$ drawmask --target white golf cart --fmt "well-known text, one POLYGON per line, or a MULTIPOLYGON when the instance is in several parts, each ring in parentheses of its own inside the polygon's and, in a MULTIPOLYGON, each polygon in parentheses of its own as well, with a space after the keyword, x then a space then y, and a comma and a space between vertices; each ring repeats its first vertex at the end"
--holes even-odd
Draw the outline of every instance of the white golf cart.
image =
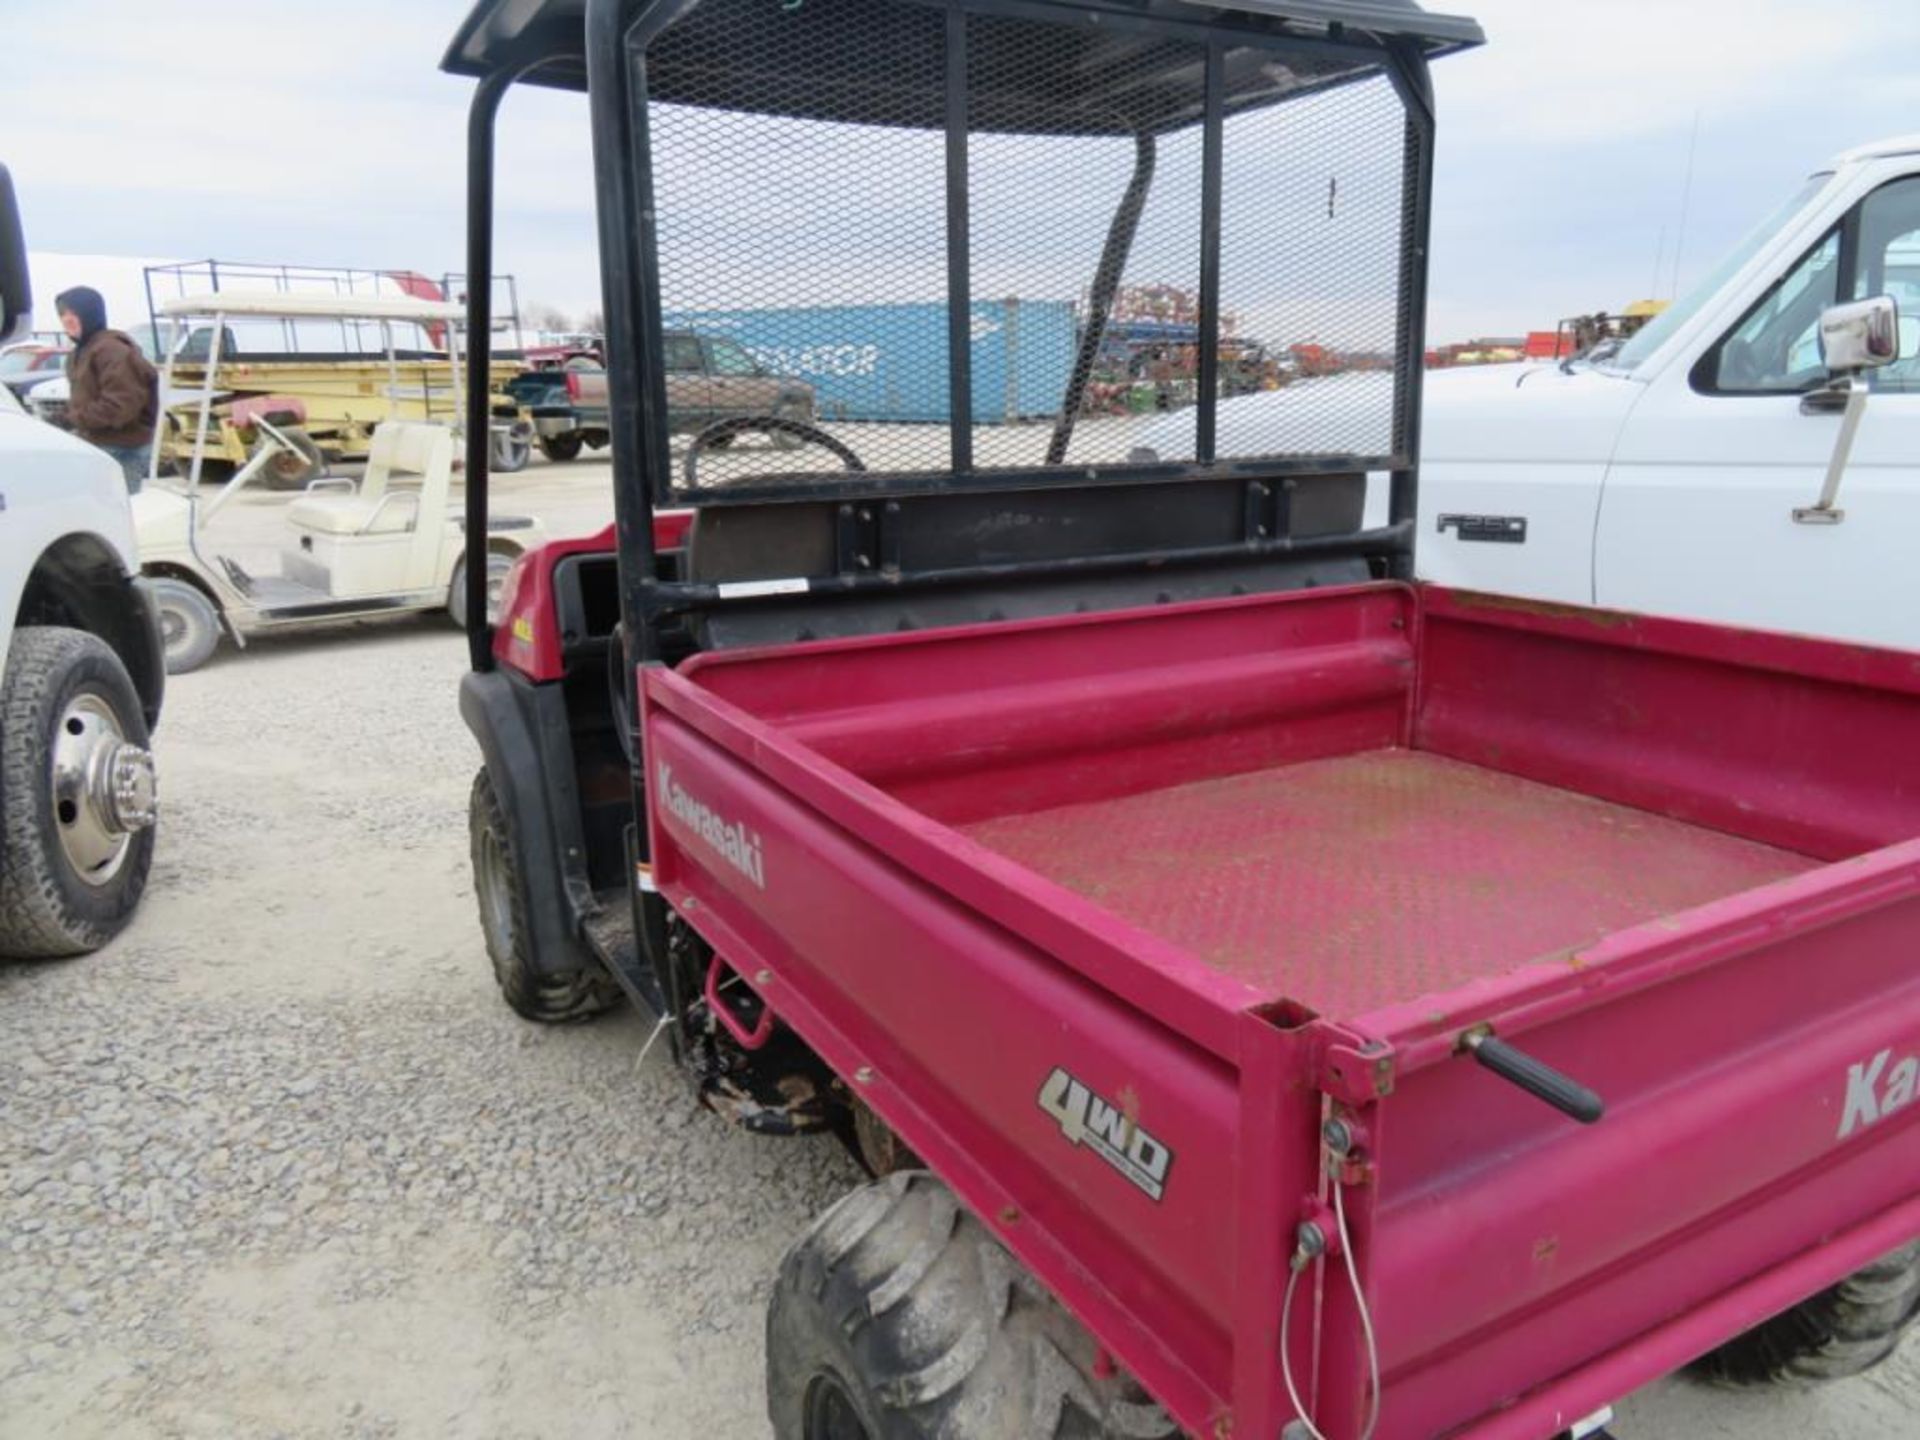
MULTIPOLYGON (((179 674, 203 664, 216 649, 222 624, 240 646, 256 631, 445 608, 457 626, 466 626, 464 523, 450 502, 455 436, 446 425, 391 420, 374 427, 365 475, 357 487, 346 477, 315 479, 304 494, 279 508, 284 534, 276 569, 251 571, 207 536, 207 524, 285 450, 293 448, 278 425, 256 416, 261 441, 252 458, 211 498, 203 500, 182 482, 151 480, 132 500, 139 554, 161 617, 167 672, 179 674)), ((496 597, 513 559, 545 538, 531 517, 495 516, 488 521, 488 595, 496 597)))

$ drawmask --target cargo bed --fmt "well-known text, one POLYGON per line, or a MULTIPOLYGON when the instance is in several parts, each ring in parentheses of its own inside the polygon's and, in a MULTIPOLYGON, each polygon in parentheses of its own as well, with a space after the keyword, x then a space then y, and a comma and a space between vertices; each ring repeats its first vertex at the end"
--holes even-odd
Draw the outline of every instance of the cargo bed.
MULTIPOLYGON (((1293 1229, 1320 1185, 1320 1124, 1335 1115, 1366 1138, 1346 1189, 1360 1280, 1379 1339, 1383 1437, 1543 1436, 1920 1232, 1920 1108, 1860 1098, 1862 1066, 1920 1051, 1920 664, 1892 652, 1386 584, 697 657, 679 669, 643 672, 655 881, 747 986, 846 1077, 1195 1433, 1273 1434, 1289 1410, 1271 1363, 1293 1229), (1486 1029, 1601 1093, 1606 1119, 1584 1128, 1465 1058, 1463 1041, 1486 1029)), ((1328 1434, 1358 1434, 1366 1407, 1364 1327, 1332 1269, 1295 1318, 1322 1348, 1293 1355, 1328 1434)))

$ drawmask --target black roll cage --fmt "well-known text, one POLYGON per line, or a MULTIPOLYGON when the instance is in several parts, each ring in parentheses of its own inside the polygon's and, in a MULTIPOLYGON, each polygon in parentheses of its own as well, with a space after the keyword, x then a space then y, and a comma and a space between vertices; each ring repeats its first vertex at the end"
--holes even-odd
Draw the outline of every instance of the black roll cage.
MULTIPOLYGON (((1411 578, 1417 496, 1417 452, 1434 132, 1428 53, 1478 43, 1477 26, 1440 17, 1420 17, 1458 28, 1436 46, 1430 36, 1350 30, 1345 22, 1377 9, 1381 21, 1405 20, 1408 12, 1365 0, 1326 5, 1300 0, 1281 7, 1307 27, 1255 33, 1211 22, 1193 5, 1096 0, 915 0, 946 8, 948 45, 945 104, 952 469, 939 474, 830 476, 700 498, 698 505, 841 500, 974 490, 1092 489, 1210 477, 1244 477, 1250 491, 1297 474, 1386 469, 1392 480, 1387 526, 1306 540, 1249 531, 1242 543, 1176 551, 1050 558, 928 571, 846 575, 812 583, 802 597, 1128 570, 1164 565, 1307 555, 1375 558, 1395 577, 1411 578), (968 309, 966 18, 975 14, 1054 18, 1090 10, 1108 24, 1190 36, 1206 45, 1200 293, 1196 460, 1001 473, 974 469, 966 317, 968 309), (1380 66, 1406 112, 1394 455, 1219 461, 1214 456, 1218 361, 1223 49, 1235 37, 1283 40, 1288 47, 1380 66)), ((500 101, 520 80, 585 89, 589 97, 601 267, 622 623, 630 668, 658 661, 658 621, 740 602, 777 603, 781 597, 659 577, 652 541, 656 502, 672 493, 654 227, 642 198, 653 192, 644 52, 652 38, 690 13, 702 0, 584 0, 584 15, 540 15, 478 65, 461 53, 487 7, 474 12, 449 55, 447 68, 480 76, 469 113, 467 274, 492 274, 494 138, 500 101)), ((1094 279, 1089 313, 1049 452, 1049 465, 1062 461, 1098 345, 1113 289, 1117 286, 1154 168, 1153 135, 1140 132, 1134 176, 1115 213, 1094 279)), ((470 552, 485 545, 488 499, 488 395, 475 366, 468 369, 465 527, 470 552)), ((467 571, 470 661, 478 672, 493 668, 484 558, 470 556, 467 571)), ((492 299, 485 287, 469 287, 469 334, 490 334, 492 299)), ((1273 22, 1260 0, 1226 0, 1220 9, 1273 22)))

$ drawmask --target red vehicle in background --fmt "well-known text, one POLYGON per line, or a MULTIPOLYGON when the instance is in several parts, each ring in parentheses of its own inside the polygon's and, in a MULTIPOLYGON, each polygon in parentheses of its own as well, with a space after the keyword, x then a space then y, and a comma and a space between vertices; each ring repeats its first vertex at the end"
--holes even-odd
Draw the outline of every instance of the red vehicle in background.
MULTIPOLYGON (((779 1440, 1172 1436, 1523 1440, 1595 1433, 1611 1399, 1691 1361, 1730 1381, 1830 1378, 1889 1354, 1920 1298, 1920 669, 1908 654, 1443 590, 1412 583, 1426 235, 1434 134, 1428 60, 1480 41, 1475 24, 1388 0, 952 0, 780 6, 753 0, 485 0, 456 35, 446 68, 475 77, 469 271, 489 274, 493 115, 514 80, 585 88, 593 117, 618 522, 600 537, 545 546, 515 567, 494 629, 475 619, 460 706, 485 758, 473 792, 473 860, 486 946, 509 1004, 537 1021, 582 1020, 627 996, 656 1014, 679 1065, 711 1108, 761 1134, 839 1131, 878 1177, 821 1218, 781 1266, 768 1314, 768 1407, 779 1440), (675 448, 663 344, 678 323, 737 304, 893 304, 941 290, 947 343, 920 358, 950 383, 949 424, 856 429, 753 414, 716 421, 675 448), (1140 456, 1129 416, 1095 413, 1086 392, 1115 294, 1133 264, 1193 268, 1200 334, 1192 454, 1140 456), (1220 321, 1312 306, 1329 351, 1382 357, 1379 368, 1297 381, 1335 387, 1314 431, 1218 443, 1220 321), (1033 427, 974 420, 975 300, 1022 287, 1084 296, 1087 319, 1057 421, 1033 427), (786 157, 716 204, 709 178, 740 154, 786 157), (1391 476, 1390 523, 1363 525, 1367 475, 1391 476)), ((486 535, 486 448, 469 443, 467 534, 486 535)))

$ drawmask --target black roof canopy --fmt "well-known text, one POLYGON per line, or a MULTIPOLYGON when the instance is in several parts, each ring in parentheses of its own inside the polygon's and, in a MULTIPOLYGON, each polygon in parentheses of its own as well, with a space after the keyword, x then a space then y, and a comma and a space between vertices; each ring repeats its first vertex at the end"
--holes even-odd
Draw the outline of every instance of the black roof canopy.
MULTIPOLYGON (((1098 13, 1113 24, 1060 26, 1049 56, 1035 57, 1029 44, 1018 54, 976 56, 971 128, 1086 134, 1138 134, 1168 130, 1197 121, 1192 50, 1167 43, 1196 23, 1245 38, 1288 43, 1284 65, 1253 56, 1228 71, 1228 111, 1272 102, 1374 69, 1385 42, 1406 43, 1429 57, 1480 44, 1483 32, 1470 18, 1428 13, 1412 0, 1059 0, 1027 12, 1098 13), (1044 94, 1031 88, 1044 75, 1044 94)), ((931 0, 815 0, 793 8, 777 0, 701 0, 649 48, 648 90, 651 100, 855 123, 937 128, 946 123, 942 94, 902 86, 897 77, 870 65, 873 46, 849 47, 843 41, 850 25, 868 35, 894 33, 903 54, 945 25, 946 4, 931 0), (744 57, 733 43, 745 21, 779 29, 782 43, 744 57)), ((583 91, 586 0, 480 0, 458 32, 442 64, 448 72, 479 76, 540 61, 524 78, 531 83, 583 91)), ((635 22, 652 12, 685 11, 683 0, 627 0, 635 22)))

